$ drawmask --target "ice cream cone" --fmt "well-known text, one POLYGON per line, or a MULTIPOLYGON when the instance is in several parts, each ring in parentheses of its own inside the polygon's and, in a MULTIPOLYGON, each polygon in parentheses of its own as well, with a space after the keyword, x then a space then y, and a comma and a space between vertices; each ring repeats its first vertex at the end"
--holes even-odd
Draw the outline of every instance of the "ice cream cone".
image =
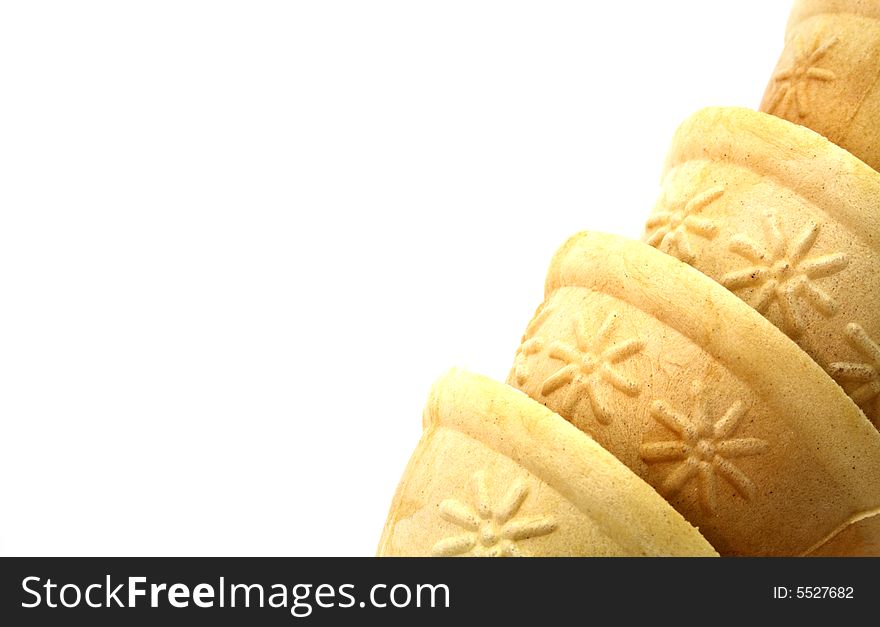
POLYGON ((487 378, 453 370, 435 383, 424 416, 424 433, 398 487, 378 549, 379 556, 717 556, 706 540, 648 485, 586 435, 518 390, 487 378))
POLYGON ((582 233, 569 240, 554 257, 547 279, 545 300, 525 333, 509 381, 583 430, 654 487, 705 536, 722 555, 804 555, 823 547, 838 554, 876 552, 880 535, 880 495, 880 434, 826 373, 777 328, 719 284, 684 263, 645 244, 603 234, 582 233), (857 534, 847 530, 850 524, 860 521, 857 534))

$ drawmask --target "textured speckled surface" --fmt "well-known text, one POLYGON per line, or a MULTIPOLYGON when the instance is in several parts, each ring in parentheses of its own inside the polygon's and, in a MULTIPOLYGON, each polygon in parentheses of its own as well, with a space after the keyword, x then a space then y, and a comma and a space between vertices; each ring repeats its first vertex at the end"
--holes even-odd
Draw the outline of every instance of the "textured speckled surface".
POLYGON ((647 223, 644 240, 688 263, 723 284, 786 333, 844 387, 875 425, 880 424, 880 252, 880 174, 815 132, 767 114, 737 108, 713 108, 700 111, 683 123, 674 137, 666 165, 661 196, 647 223))
POLYGON ((784 49, 768 83, 761 105, 761 110, 811 128, 848 150, 874 168, 880 165, 880 105, 880 4, 870 0, 797 0, 794 5, 786 31, 784 49))
POLYGON ((497 382, 455 371, 436 384, 426 415, 425 431, 396 494, 379 549, 379 555, 705 555, 704 536, 722 556, 880 555, 880 318, 880 192, 878 120, 880 113, 880 3, 861 0, 798 0, 790 16, 783 53, 767 87, 760 112, 736 108, 706 108, 685 121, 676 133, 666 163, 660 198, 648 218, 643 243, 589 231, 573 236, 555 255, 546 280, 545 297, 525 331, 507 382, 535 401, 497 382), (671 517, 669 505, 684 518, 671 517))
POLYGON ((649 486, 599 445, 551 411, 508 385, 455 369, 435 383, 424 416, 424 433, 399 484, 378 550, 379 556, 715 556, 715 551, 691 525, 649 486))
MULTIPOLYGON (((570 239, 554 257, 547 279, 545 300, 526 332, 509 381, 586 432, 665 496, 724 555, 799 555, 808 553, 861 517, 880 509, 880 484, 870 479, 880 474, 880 435, 834 381, 784 334, 722 286, 673 257, 644 244, 609 235, 585 232, 570 239)), ((861 524, 860 533, 837 539, 834 554, 875 552, 880 528, 874 521, 861 524)))

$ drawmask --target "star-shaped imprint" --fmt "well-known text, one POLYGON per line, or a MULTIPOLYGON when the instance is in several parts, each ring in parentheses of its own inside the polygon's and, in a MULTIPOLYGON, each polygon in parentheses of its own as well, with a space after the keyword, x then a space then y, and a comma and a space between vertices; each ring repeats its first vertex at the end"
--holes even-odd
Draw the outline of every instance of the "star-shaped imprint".
POLYGON ((732 438, 747 411, 746 406, 739 400, 733 403, 719 419, 713 421, 707 409, 703 383, 698 381, 694 383, 691 392, 694 403, 694 415, 688 416, 676 411, 663 401, 655 401, 650 408, 652 417, 677 435, 678 439, 667 441, 643 443, 640 449, 640 454, 645 463, 678 462, 678 466, 667 477, 664 488, 670 496, 676 494, 696 475, 699 480, 699 496, 701 505, 707 513, 714 513, 718 506, 718 477, 724 478, 744 499, 753 499, 757 488, 747 475, 729 460, 736 458, 757 455, 768 451, 768 442, 755 438, 732 438))
POLYGON ((864 358, 864 362, 836 362, 829 365, 829 373, 836 378, 857 383, 850 395, 855 402, 862 407, 868 417, 877 425, 880 420, 880 345, 875 341, 871 339, 861 325, 855 323, 851 323, 846 326, 845 333, 848 343, 864 358))
POLYGON ((480 471, 473 476, 475 508, 454 498, 445 500, 439 504, 440 517, 464 529, 464 533, 443 539, 433 546, 432 553, 436 556, 451 556, 468 554, 481 557, 517 557, 525 554, 517 547, 517 542, 550 534, 558 527, 553 518, 546 516, 517 518, 518 513, 529 492, 528 488, 522 480, 518 479, 511 485, 502 499, 493 506, 489 497, 484 472, 480 471))
POLYGON ((774 302, 778 304, 783 330, 792 338, 800 336, 804 330, 804 301, 826 317, 835 314, 838 305, 829 295, 815 284, 815 280, 836 274, 848 265, 848 256, 842 252, 817 257, 807 258, 819 235, 820 227, 814 223, 808 225, 796 237, 788 238, 783 235, 777 216, 771 213, 765 219, 765 234, 768 244, 767 248, 746 237, 739 235, 732 237, 729 247, 731 251, 755 264, 746 268, 726 274, 721 279, 722 284, 734 291, 744 288, 755 288, 755 293, 750 304, 765 316, 774 302))
POLYGON ((793 103, 797 117, 804 118, 810 111, 811 105, 808 87, 812 81, 829 82, 836 79, 836 74, 830 70, 816 66, 826 55, 829 50, 839 41, 835 35, 820 42, 817 34, 810 49, 805 49, 802 38, 797 38, 794 43, 795 51, 795 58, 789 66, 776 72, 773 76, 775 89, 766 110, 771 113, 779 113, 784 114, 793 103))
POLYGON ((601 424, 609 424, 610 412, 600 396, 599 388, 601 381, 629 396, 636 396, 640 390, 639 384, 627 378, 616 369, 615 365, 642 351, 645 345, 644 341, 632 338, 613 343, 610 339, 618 322, 618 315, 611 311, 593 337, 589 332, 584 318, 574 321, 575 345, 557 341, 549 345, 549 356, 564 363, 555 372, 543 381, 540 393, 546 396, 568 386, 562 412, 569 418, 577 404, 584 396, 588 398, 594 415, 601 424))
POLYGON ((707 206, 722 195, 725 191, 722 186, 714 186, 685 201, 669 202, 664 198, 649 218, 646 225, 650 233, 646 240, 648 244, 677 257, 688 264, 694 262, 694 255, 690 242, 690 236, 696 236, 711 240, 715 237, 718 231, 718 225, 710 219, 697 215, 707 206))
POLYGON ((529 357, 542 351, 544 347, 544 342, 541 338, 535 337, 538 330, 550 315, 551 307, 547 306, 545 301, 539 308, 534 317, 530 322, 522 338, 520 346, 516 354, 514 363, 513 376, 516 385, 521 386, 527 381, 531 373, 528 366, 528 361, 529 357))

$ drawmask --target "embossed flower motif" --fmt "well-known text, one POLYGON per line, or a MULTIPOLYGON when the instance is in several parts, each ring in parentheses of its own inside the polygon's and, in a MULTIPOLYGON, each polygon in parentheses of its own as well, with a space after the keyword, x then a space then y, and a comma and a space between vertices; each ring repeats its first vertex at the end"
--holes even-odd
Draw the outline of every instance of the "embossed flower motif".
POLYGON ((805 48, 802 38, 798 37, 794 42, 795 52, 795 58, 789 66, 775 73, 773 79, 776 87, 766 110, 771 113, 785 113, 793 103, 797 117, 803 118, 810 112, 811 104, 808 89, 809 84, 814 81, 829 82, 836 79, 836 74, 830 70, 817 67, 818 63, 825 57, 827 53, 839 40, 835 35, 820 42, 818 34, 809 49, 805 48))
POLYGON ((765 235, 768 244, 767 248, 744 236, 733 236, 729 246, 731 251, 755 264, 740 270, 728 273, 721 278, 721 283, 731 290, 753 287, 757 290, 750 304, 761 313, 766 315, 771 305, 777 303, 781 317, 783 330, 791 337, 795 338, 801 335, 805 329, 803 306, 804 301, 825 316, 834 315, 838 306, 831 297, 816 285, 815 280, 837 274, 848 265, 848 256, 842 253, 807 258, 820 232, 819 224, 809 224, 797 237, 788 238, 783 234, 776 214, 772 213, 765 217, 765 235))
POLYGON ((518 386, 522 386, 528 379, 531 373, 528 364, 528 359, 533 355, 540 352, 544 347, 544 342, 539 338, 529 338, 522 343, 519 350, 516 355, 514 365, 514 380, 518 386))
POLYGON ((697 381, 692 386, 691 395, 694 402, 694 411, 692 417, 676 411, 663 401, 655 401, 650 409, 652 417, 677 435, 677 440, 643 443, 640 449, 641 458, 649 464, 665 462, 678 462, 678 466, 667 478, 664 488, 667 494, 673 495, 679 492, 694 476, 698 476, 700 504, 710 515, 718 509, 718 480, 719 476, 732 486, 745 499, 752 499, 757 489, 753 483, 730 459, 761 454, 769 450, 769 442, 755 438, 733 438, 747 410, 741 401, 735 401, 719 419, 713 421, 708 410, 702 382, 697 381))
POLYGON ((549 516, 517 518, 517 514, 529 493, 529 489, 521 479, 515 480, 500 501, 493 505, 489 497, 484 472, 480 471, 473 476, 475 491, 475 508, 454 498, 441 501, 439 508, 441 517, 465 530, 462 534, 445 538, 434 545, 431 552, 436 556, 471 555, 481 557, 516 557, 525 555, 516 544, 521 541, 550 534, 557 528, 556 522, 549 516))
POLYGON ((877 425, 880 420, 880 345, 869 337, 866 331, 858 323, 849 323, 844 331, 848 342, 866 361, 860 362, 836 362, 830 364, 829 371, 835 378, 856 383, 855 387, 850 394, 851 398, 862 407, 868 417, 877 425))
POLYGON ((541 326, 549 316, 552 308, 545 301, 538 309, 535 315, 529 324, 522 338, 520 346, 515 357, 513 372, 513 379, 518 386, 522 386, 528 379, 531 373, 528 367, 528 363, 529 357, 540 352, 544 349, 544 343, 542 339, 535 336, 541 326))
POLYGON ((693 235, 712 240, 718 232, 718 226, 714 221, 698 215, 704 208, 723 194, 725 190, 722 186, 714 186, 685 201, 670 202, 664 197, 646 223, 647 230, 652 230, 646 240, 648 244, 677 257, 687 263, 692 263, 695 257, 689 238, 693 235))
POLYGON ((612 343, 611 339, 619 318, 615 312, 610 312, 594 336, 589 333, 584 318, 574 321, 575 345, 564 342, 552 342, 549 347, 549 356, 564 363, 554 373, 544 380, 540 391, 545 397, 564 387, 568 388, 561 412, 569 417, 580 400, 585 397, 589 400, 593 413, 601 424, 607 424, 611 421, 610 411, 599 395, 598 386, 602 381, 629 396, 636 396, 640 390, 639 384, 620 373, 614 366, 642 351, 645 345, 644 341, 632 338, 612 343))

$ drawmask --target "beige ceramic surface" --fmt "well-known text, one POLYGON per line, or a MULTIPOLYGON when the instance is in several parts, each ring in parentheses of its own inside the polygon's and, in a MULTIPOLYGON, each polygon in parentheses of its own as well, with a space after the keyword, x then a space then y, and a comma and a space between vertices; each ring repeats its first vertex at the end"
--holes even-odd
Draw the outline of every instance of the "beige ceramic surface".
POLYGON ((595 442, 554 413, 507 385, 461 371, 452 371, 435 383, 424 416, 424 433, 397 489, 379 547, 379 556, 717 556, 705 539, 650 487, 595 442))
POLYGON ((774 326, 716 282, 674 258, 644 244, 602 234, 586 233, 573 237, 555 256, 546 282, 546 298, 527 329, 509 381, 586 432, 660 492, 724 555, 802 555, 818 549, 835 554, 877 554, 880 524, 880 435, 839 387, 810 358, 774 326), (856 531, 848 523, 860 521, 856 531))
POLYGON ((661 197, 648 219, 644 240, 688 263, 727 287, 785 332, 837 380, 876 425, 880 426, 880 174, 815 132, 767 114, 732 107, 700 110, 678 129, 667 160, 661 197))
POLYGON ((797 0, 788 23, 783 52, 767 86, 761 106, 761 110, 806 126, 820 133, 877 169, 880 164, 880 60, 880 3, 875 0, 797 0))

